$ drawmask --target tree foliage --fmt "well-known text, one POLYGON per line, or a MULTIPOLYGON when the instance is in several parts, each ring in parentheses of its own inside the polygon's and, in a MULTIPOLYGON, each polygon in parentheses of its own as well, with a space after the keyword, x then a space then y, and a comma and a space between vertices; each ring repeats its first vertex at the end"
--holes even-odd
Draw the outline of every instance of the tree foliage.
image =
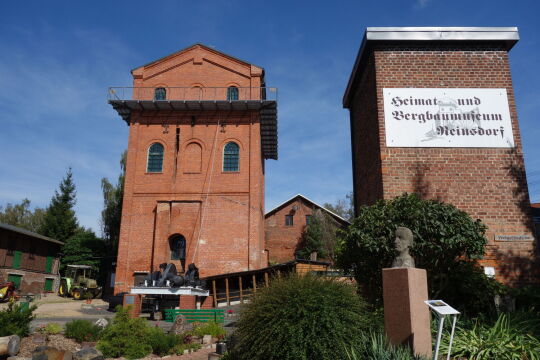
POLYGON ((392 200, 381 200, 371 206, 365 206, 359 209, 357 217, 349 228, 341 234, 338 262, 346 271, 352 272, 366 297, 372 302, 380 304, 382 296, 381 272, 383 268, 390 267, 393 259, 397 255, 394 249, 395 230, 399 226, 405 226, 412 230, 414 237, 414 244, 410 251, 416 262, 416 267, 426 269, 428 274, 428 285, 431 298, 442 298, 455 300, 463 304, 474 297, 470 292, 476 288, 494 290, 487 279, 472 261, 483 256, 486 243, 485 232, 487 227, 479 220, 472 220, 469 215, 449 204, 433 200, 424 200, 415 194, 405 194, 392 200), (455 299, 454 294, 461 294, 461 299, 455 299))
POLYGON ((68 239, 62 249, 62 255, 61 270, 63 272, 68 264, 87 265, 92 266, 95 270, 99 270, 101 268, 102 258, 105 252, 105 244, 103 240, 97 237, 93 231, 89 229, 80 228, 72 237, 68 239))
POLYGON ((57 240, 65 242, 76 233, 78 227, 78 223, 73 209, 76 202, 76 191, 71 168, 69 168, 66 175, 62 180, 59 186, 59 190, 55 190, 55 194, 52 198, 50 204, 46 210, 42 225, 39 232, 44 235, 57 240))
POLYGON ((35 232, 39 232, 44 220, 45 210, 37 207, 33 210, 30 209, 31 202, 27 199, 23 199, 20 204, 13 204, 9 203, 4 207, 0 206, 0 223, 4 223, 26 229, 35 232))
POLYGON ((315 210, 311 217, 309 225, 306 226, 302 234, 302 239, 298 245, 297 256, 304 259, 309 259, 312 252, 317 252, 318 257, 322 259, 328 260, 333 263, 335 260, 335 253, 337 242, 337 232, 340 226, 334 218, 324 211, 319 210, 315 210))
POLYGON ((104 207, 101 213, 101 222, 103 235, 112 256, 116 255, 118 246, 120 230, 124 184, 127 152, 125 150, 122 154, 120 162, 121 169, 121 173, 118 178, 117 184, 113 185, 107 178, 102 178, 101 184, 104 200, 104 207))
POLYGON ((334 204, 328 203, 323 203, 323 207, 332 212, 340 216, 346 220, 350 222, 354 217, 354 200, 353 193, 352 191, 345 195, 345 199, 341 199, 337 200, 334 204))

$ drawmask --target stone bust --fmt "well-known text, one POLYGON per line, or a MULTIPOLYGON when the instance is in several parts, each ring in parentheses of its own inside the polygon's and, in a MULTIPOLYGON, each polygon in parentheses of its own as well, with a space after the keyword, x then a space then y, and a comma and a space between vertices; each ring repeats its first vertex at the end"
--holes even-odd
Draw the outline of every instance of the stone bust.
POLYGON ((397 227, 395 234, 395 249, 399 252, 398 256, 394 259, 392 264, 392 268, 409 268, 407 267, 414 268, 415 264, 414 260, 409 253, 409 249, 413 244, 413 235, 411 230, 405 227, 397 227))

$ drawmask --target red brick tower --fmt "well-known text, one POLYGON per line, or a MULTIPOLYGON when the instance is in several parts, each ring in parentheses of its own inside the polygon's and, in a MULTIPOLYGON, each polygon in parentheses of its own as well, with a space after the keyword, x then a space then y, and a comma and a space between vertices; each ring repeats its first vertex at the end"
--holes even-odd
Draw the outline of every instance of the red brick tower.
POLYGON ((202 45, 197 44, 132 70, 134 88, 110 88, 109 102, 130 127, 123 208, 115 284, 115 293, 127 291, 150 271, 156 271, 160 263, 174 262, 181 271, 192 261, 199 267, 201 276, 261 268, 267 265, 267 255, 264 251, 264 159, 277 159, 277 89, 266 88, 263 69, 202 45))
POLYGON ((495 268, 497 278, 504 281, 527 282, 531 280, 530 264, 534 256, 533 249, 534 241, 520 135, 508 58, 508 52, 519 39, 517 28, 367 28, 364 38, 343 99, 344 107, 350 109, 355 204, 357 208, 382 198, 389 199, 400 195, 404 192, 416 192, 427 198, 432 198, 451 203, 470 214, 474 218, 480 218, 489 227, 487 255, 483 265, 495 268))

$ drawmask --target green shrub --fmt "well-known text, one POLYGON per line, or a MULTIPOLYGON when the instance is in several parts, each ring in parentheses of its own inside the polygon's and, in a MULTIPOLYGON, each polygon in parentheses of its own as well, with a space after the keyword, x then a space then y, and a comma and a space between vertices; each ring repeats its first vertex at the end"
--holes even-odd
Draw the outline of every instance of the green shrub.
POLYGON ((22 305, 10 302, 7 308, 0 311, 0 337, 13 335, 15 334, 21 337, 24 337, 28 335, 30 331, 30 322, 36 317, 33 313, 38 307, 34 305, 26 309, 22 307, 22 305))
POLYGON ((423 359, 423 357, 413 355, 411 351, 408 347, 396 347, 391 345, 382 331, 373 332, 362 335, 362 340, 357 348, 351 348, 347 353, 347 360, 410 360, 423 359))
POLYGON ((45 326, 44 330, 46 334, 51 335, 60 334, 58 333, 62 332, 62 327, 60 324, 56 323, 49 323, 45 326))
POLYGON ((424 200, 415 194, 405 194, 390 200, 381 200, 371 206, 364 206, 358 209, 358 215, 346 231, 341 232, 338 248, 338 264, 346 271, 354 275, 366 299, 373 304, 382 305, 382 268, 390 267, 396 255, 394 243, 396 227, 403 226, 410 228, 414 236, 414 244, 410 251, 415 260, 416 266, 427 270, 430 299, 442 298, 461 311, 474 315, 486 309, 490 312, 495 312, 493 297, 497 292, 497 284, 484 275, 481 268, 475 265, 475 261, 483 256, 487 241, 485 237, 486 226, 479 220, 474 220, 466 213, 449 204, 433 200, 424 200))
POLYGON ((255 294, 252 301, 243 307, 231 345, 231 358, 243 360, 271 359, 282 360, 307 360, 346 359, 346 351, 356 344, 363 330, 368 329, 370 320, 366 313, 365 305, 355 292, 355 287, 337 281, 309 275, 305 276, 292 275, 288 277, 274 280, 268 288, 263 288, 255 294))
POLYGON ((515 298, 516 304, 516 309, 519 310, 533 312, 540 314, 540 286, 536 285, 528 285, 523 287, 510 290, 510 295, 515 298))
MULTIPOLYGON (((540 340, 532 335, 530 331, 538 326, 538 319, 533 317, 528 319, 521 315, 515 316, 501 313, 493 325, 477 321, 470 329, 459 326, 456 327, 455 337, 452 346, 452 356, 456 358, 462 358, 478 360, 536 360, 540 359, 540 340)), ((449 333, 442 337, 441 349, 441 353, 446 354, 448 350, 449 333)))
POLYGON ((225 336, 226 332, 221 325, 213 321, 207 321, 209 322, 203 323, 193 324, 195 325, 192 331, 193 335, 201 337, 205 335, 211 335, 212 337, 221 338, 225 336))
POLYGON ((129 359, 133 359, 142 358, 151 353, 152 349, 147 336, 149 328, 144 319, 138 318, 133 319, 129 317, 129 305, 126 309, 118 305, 116 314, 111 324, 104 329, 101 335, 97 346, 104 356, 110 358, 125 357, 129 359))
POLYGON ((89 341, 90 342, 98 340, 100 335, 102 331, 102 328, 94 324, 90 321, 86 320, 73 320, 65 324, 65 336, 79 342, 89 341))
POLYGON ((161 328, 157 327, 148 327, 146 340, 151 347, 153 353, 157 355, 162 356, 168 355, 174 352, 173 349, 179 344, 183 344, 183 339, 181 336, 170 334, 165 334, 161 328))
POLYGON ((187 344, 179 344, 175 345, 171 352, 172 354, 181 355, 183 354, 185 350, 189 350, 194 351, 198 350, 202 348, 202 345, 198 343, 191 343, 187 344))

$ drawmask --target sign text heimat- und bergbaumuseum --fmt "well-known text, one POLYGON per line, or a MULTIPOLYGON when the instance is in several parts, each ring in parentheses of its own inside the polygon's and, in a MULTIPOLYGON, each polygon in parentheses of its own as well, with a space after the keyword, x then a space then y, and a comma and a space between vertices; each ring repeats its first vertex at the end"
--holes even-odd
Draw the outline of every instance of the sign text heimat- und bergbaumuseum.
POLYGON ((471 88, 462 89, 440 88, 383 88, 386 137, 386 146, 391 147, 464 147, 487 148, 514 148, 514 143, 506 89, 493 89, 471 88))

